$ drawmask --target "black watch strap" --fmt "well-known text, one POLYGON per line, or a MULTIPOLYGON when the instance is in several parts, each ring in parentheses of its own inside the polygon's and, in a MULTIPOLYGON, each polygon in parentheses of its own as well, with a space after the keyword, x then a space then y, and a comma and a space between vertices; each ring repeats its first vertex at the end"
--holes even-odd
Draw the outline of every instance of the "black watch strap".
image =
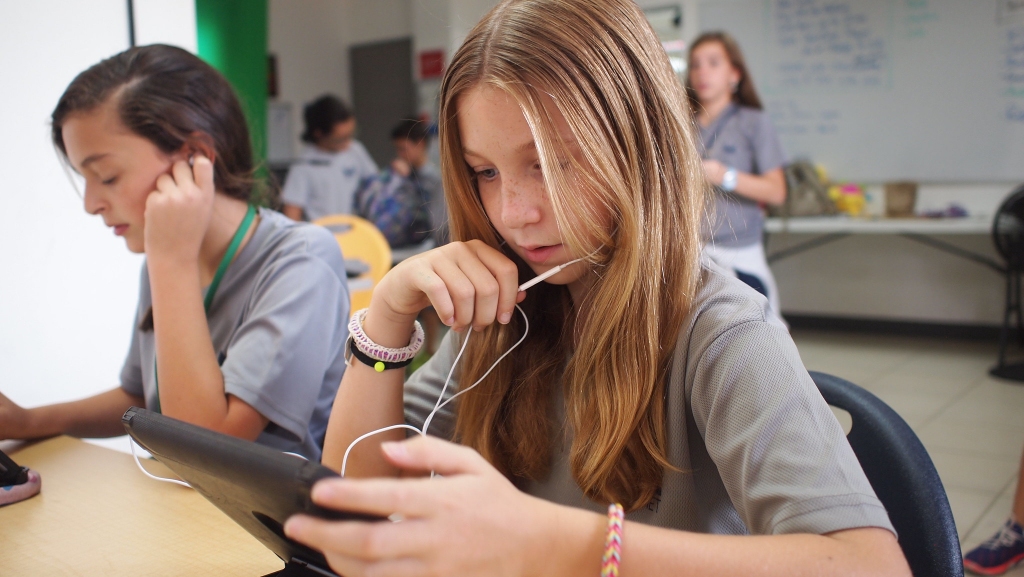
POLYGON ((372 368, 378 372, 382 372, 386 370, 403 368, 411 364, 413 359, 409 359, 401 362, 391 362, 381 361, 373 358, 360 351, 356 345, 354 340, 349 339, 349 350, 352 356, 364 364, 372 368))

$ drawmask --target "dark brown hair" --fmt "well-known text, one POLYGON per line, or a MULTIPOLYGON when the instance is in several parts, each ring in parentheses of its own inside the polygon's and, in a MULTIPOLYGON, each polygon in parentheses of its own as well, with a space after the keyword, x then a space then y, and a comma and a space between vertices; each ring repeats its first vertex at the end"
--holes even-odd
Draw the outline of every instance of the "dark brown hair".
MULTIPOLYGON (((52 141, 67 161, 67 153, 63 137, 63 125, 71 114, 89 112, 115 98, 121 122, 132 132, 152 142, 165 154, 174 154, 187 143, 201 144, 212 149, 216 189, 228 196, 252 203, 273 206, 276 201, 275 188, 258 185, 248 127, 238 99, 230 84, 218 71, 188 51, 172 46, 157 44, 132 48, 101 61, 77 75, 61 96, 52 114, 52 141)), ((152 308, 141 321, 140 330, 152 330, 152 308)))
POLYGON ((52 141, 66 158, 67 153, 63 139, 63 126, 70 115, 93 110, 116 97, 120 119, 130 131, 154 143, 165 155, 177 152, 184 144, 200 142, 213 149, 214 175, 218 190, 228 196, 257 204, 272 204, 271 192, 266 186, 258 186, 254 177, 255 167, 249 132, 239 100, 228 81, 211 66, 186 50, 172 46, 157 44, 132 48, 101 61, 77 75, 61 96, 52 114, 52 141))
POLYGON ((425 141, 429 137, 429 133, 427 123, 421 120, 413 119, 404 119, 393 128, 391 132, 391 136, 392 140, 405 139, 417 144, 425 141))
MULTIPOLYGON (((717 42, 722 45, 733 68, 739 72, 740 80, 732 95, 732 101, 742 106, 762 110, 763 106, 748 70, 741 50, 737 42, 728 33, 721 31, 712 31, 701 34, 690 46, 688 57, 688 67, 692 62, 693 54, 697 47, 708 42, 717 42)), ((686 85, 686 91, 690 100, 691 110, 694 115, 702 108, 687 74, 686 85)))
POLYGON ((305 129, 301 136, 301 140, 314 145, 318 140, 330 135, 336 125, 347 121, 353 117, 352 111, 341 99, 329 94, 325 94, 304 107, 304 113, 305 129))

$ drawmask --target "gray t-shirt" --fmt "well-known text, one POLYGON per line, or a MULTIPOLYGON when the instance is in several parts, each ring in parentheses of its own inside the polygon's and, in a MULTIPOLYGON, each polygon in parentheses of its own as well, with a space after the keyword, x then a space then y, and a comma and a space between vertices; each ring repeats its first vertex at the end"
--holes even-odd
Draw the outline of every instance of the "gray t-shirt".
MULTIPOLYGON (((700 127, 700 136, 704 151, 704 158, 716 160, 741 172, 760 175, 780 167, 786 162, 786 157, 770 119, 764 111, 732 104, 706 127, 700 127)), ((716 246, 731 248, 748 246, 762 242, 763 212, 758 203, 734 193, 728 193, 716 188, 715 201, 715 215, 712 238, 716 246)))
MULTIPOLYGON (((666 392, 668 459, 680 472, 666 472, 658 495, 649 505, 626 515, 629 520, 667 528, 705 533, 738 534, 824 533, 860 527, 880 527, 893 530, 884 507, 876 497, 838 423, 811 380, 786 329, 769 313, 766 301, 746 285, 708 261, 703 265, 699 294, 677 340, 666 392)), ((457 340, 450 332, 438 353, 405 383, 405 413, 407 422, 418 428, 432 408, 456 353, 457 340)), ((527 482, 526 492, 556 503, 602 512, 608 505, 587 500, 571 475, 568 462, 571 432, 555 440, 552 465, 548 478, 527 482)), ((429 433, 450 439, 454 423, 453 413, 445 407, 433 419, 429 433)), ((563 430, 562 395, 555 393, 555 430, 563 430)), ((458 389, 453 381, 448 390, 458 389)))
POLYGON ((353 140, 345 151, 336 153, 323 151, 313 146, 305 146, 298 159, 290 168, 282 192, 282 201, 287 204, 301 207, 310 221, 333 214, 353 214, 355 195, 364 179, 377 175, 378 168, 362 144, 353 140))
MULTIPOLYGON (((215 295, 207 320, 224 379, 225 391, 250 405, 271 421, 256 442, 285 451, 296 452, 318 462, 334 397, 345 369, 344 348, 350 304, 343 259, 337 242, 326 229, 303 223, 296 223, 276 212, 261 208, 258 228, 228 268, 215 295)), ((130 349, 121 373, 121 387, 130 394, 144 397, 148 408, 156 406, 157 388, 154 379, 155 342, 154 331, 141 331, 138 324, 152 305, 148 271, 143 264, 137 313, 130 349)))

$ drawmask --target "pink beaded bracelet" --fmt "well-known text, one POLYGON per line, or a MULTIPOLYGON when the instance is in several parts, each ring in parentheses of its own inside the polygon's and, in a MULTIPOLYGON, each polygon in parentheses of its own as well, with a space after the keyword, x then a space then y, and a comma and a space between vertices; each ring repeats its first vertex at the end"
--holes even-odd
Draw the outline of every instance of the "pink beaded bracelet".
POLYGON ((601 569, 601 577, 618 577, 621 557, 621 549, 623 534, 624 510, 621 504, 616 503, 609 506, 608 511, 608 527, 601 569))
POLYGON ((374 342, 365 334, 362 324, 368 311, 364 308, 354 313, 351 318, 348 326, 350 337, 356 348, 365 355, 375 360, 390 363, 401 363, 413 359, 419 352, 425 340, 423 329, 419 322, 415 321, 409 345, 402 348, 388 348, 374 342))

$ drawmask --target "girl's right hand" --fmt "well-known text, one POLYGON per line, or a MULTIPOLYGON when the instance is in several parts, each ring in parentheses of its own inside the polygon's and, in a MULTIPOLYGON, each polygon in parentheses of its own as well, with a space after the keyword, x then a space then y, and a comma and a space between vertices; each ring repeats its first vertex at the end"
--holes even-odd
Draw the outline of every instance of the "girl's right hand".
POLYGON ((158 177, 155 190, 147 198, 145 216, 145 248, 149 261, 164 260, 191 265, 198 262, 201 244, 211 221, 215 194, 213 162, 201 154, 194 154, 194 167, 184 160, 175 161, 169 173, 158 177))
POLYGON ((510 321, 516 304, 525 298, 525 293, 518 292, 518 270, 516 264, 502 253, 478 239, 467 242, 454 242, 405 260, 390 271, 380 282, 374 291, 368 316, 376 322, 393 323, 398 326, 409 326, 422 309, 432 305, 443 323, 458 331, 470 327, 480 330, 496 321, 506 324, 510 321))

